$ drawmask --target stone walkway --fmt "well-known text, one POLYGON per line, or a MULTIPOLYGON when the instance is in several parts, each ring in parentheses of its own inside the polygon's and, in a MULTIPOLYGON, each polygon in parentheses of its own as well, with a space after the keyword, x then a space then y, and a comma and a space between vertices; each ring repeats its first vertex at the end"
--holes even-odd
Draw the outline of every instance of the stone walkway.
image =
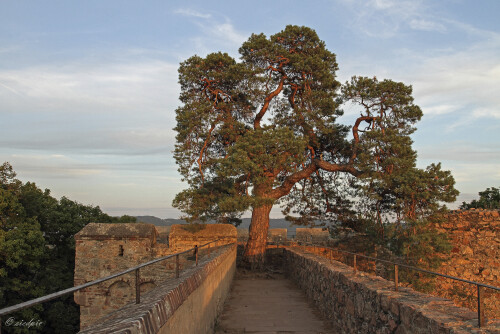
POLYGON ((215 334, 255 333, 266 334, 328 334, 333 333, 321 318, 319 313, 306 298, 305 294, 290 281, 279 275, 273 275, 273 278, 249 278, 236 275, 230 295, 218 320, 215 334))

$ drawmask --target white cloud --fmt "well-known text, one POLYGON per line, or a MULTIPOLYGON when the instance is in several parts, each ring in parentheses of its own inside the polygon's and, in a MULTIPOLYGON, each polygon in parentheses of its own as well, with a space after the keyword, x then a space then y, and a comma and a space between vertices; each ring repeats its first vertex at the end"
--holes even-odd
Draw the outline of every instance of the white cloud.
POLYGON ((195 10, 187 8, 179 8, 181 9, 177 9, 174 13, 179 14, 185 16, 200 18, 207 19, 212 17, 210 14, 206 13, 201 13, 195 10))
POLYGON ((238 32, 232 24, 228 22, 224 23, 215 25, 213 29, 210 29, 211 33, 217 38, 224 39, 228 40, 231 44, 235 44, 239 46, 249 37, 238 32))
POLYGON ((106 166, 100 164, 96 164, 79 162, 78 160, 61 155, 37 153, 38 154, 21 153, 23 154, 12 154, 9 158, 15 170, 22 173, 23 176, 27 176, 30 181, 33 176, 45 178, 64 179, 64 178, 75 179, 89 176, 93 176, 105 173, 106 166))
POLYGON ((500 111, 499 109, 491 108, 477 108, 472 111, 472 116, 475 118, 484 118, 482 117, 489 118, 495 118, 500 119, 500 111))
POLYGON ((444 32, 448 29, 442 24, 437 22, 431 21, 424 19, 412 19, 409 21, 409 25, 413 30, 432 31, 444 32))
POLYGON ((475 118, 487 117, 500 118, 500 96, 497 91, 500 86, 500 59, 498 55, 500 51, 500 35, 497 38, 479 42, 462 50, 455 52, 446 52, 445 54, 429 55, 420 59, 415 59, 416 66, 408 69, 405 76, 408 81, 412 82, 417 102, 423 107, 426 114, 439 114, 462 110, 462 117, 475 118))
POLYGON ((210 53, 219 50, 221 50, 230 54, 235 57, 237 57, 237 50, 241 45, 249 36, 238 31, 228 17, 223 16, 218 13, 215 15, 208 13, 200 13, 199 11, 192 9, 177 9, 175 13, 193 18, 193 21, 199 29, 199 34, 196 36, 190 39, 194 44, 195 52, 200 55, 210 53))
POLYGON ((436 105, 430 106, 425 108, 425 114, 439 115, 451 113, 459 109, 461 107, 457 105, 439 104, 440 105, 436 105))
POLYGON ((453 141, 446 143, 435 143, 431 146, 421 147, 419 158, 432 161, 439 160, 443 160, 459 162, 464 164, 467 163, 474 163, 481 162, 485 164, 500 164, 500 143, 492 143, 489 145, 484 144, 480 146, 475 146, 463 141, 453 141))
POLYGON ((357 74, 371 76, 376 75, 379 79, 388 78, 398 81, 402 81, 413 86, 413 94, 416 102, 427 116, 453 114, 446 126, 450 130, 454 130, 482 118, 490 118, 498 120, 500 116, 500 95, 498 91, 500 84, 500 33, 485 31, 482 35, 473 29, 473 36, 469 35, 469 28, 465 27, 459 33, 472 39, 471 42, 441 49, 427 49, 425 53, 410 49, 397 49, 392 51, 397 57, 390 58, 390 63, 383 59, 376 59, 365 55, 349 58, 343 64, 341 73, 357 74))
POLYGON ((337 0, 346 6, 350 11, 354 19, 350 21, 352 29, 358 30, 368 36, 376 38, 392 38, 403 28, 408 28, 421 31, 431 31, 442 32, 446 31, 445 24, 441 18, 437 17, 430 11, 426 1, 420 0, 405 1, 401 0, 372 0, 368 1, 362 0, 337 0))
POLYGON ((40 66, 6 70, 0 70, 0 83, 7 83, 8 89, 0 84, 0 115, 2 119, 0 126, 1 150, 9 149, 46 151, 55 150, 52 154, 71 153, 101 153, 125 155, 148 155, 165 154, 169 156, 175 142, 175 134, 172 129, 175 124, 175 109, 178 104, 179 88, 177 82, 177 65, 157 60, 143 60, 139 62, 100 64, 80 62, 69 63, 58 66, 40 66))
POLYGON ((60 110, 66 112, 76 112, 108 109, 109 110, 124 110, 150 108, 164 108, 166 104, 171 106, 176 104, 178 93, 177 82, 177 64, 172 64, 160 61, 144 61, 139 63, 105 64, 98 65, 83 63, 72 63, 59 66, 40 66, 9 70, 0 70, 0 97, 3 111, 14 111, 18 112, 29 111, 40 108, 47 110, 60 110))
POLYGON ((493 186, 500 182, 500 173, 499 164, 494 164, 478 163, 474 164, 460 164, 454 165, 451 169, 457 183, 463 183, 466 190, 470 187, 474 189, 475 188, 484 189, 487 187, 493 186), (489 178, 485 179, 484 174, 489 175, 489 178), (482 183, 482 187, 477 185, 480 181, 482 183))

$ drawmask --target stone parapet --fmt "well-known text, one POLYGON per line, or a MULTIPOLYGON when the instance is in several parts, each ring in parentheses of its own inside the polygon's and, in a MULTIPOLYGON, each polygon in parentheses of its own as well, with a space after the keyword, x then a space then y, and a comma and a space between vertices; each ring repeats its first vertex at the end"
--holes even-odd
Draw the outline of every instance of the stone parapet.
POLYGON ((236 245, 228 245, 220 248, 209 256, 200 261, 199 266, 190 268, 183 271, 178 279, 171 279, 161 283, 158 287, 141 296, 141 304, 130 303, 103 318, 79 333, 84 334, 125 333, 179 333, 188 334, 209 333, 213 330, 216 317, 221 311, 234 275, 236 266, 236 245))
MULTIPOLYGON (((166 245, 156 243, 158 233, 154 225, 141 223, 119 224, 106 224, 92 223, 87 225, 79 232, 75 236, 76 243, 74 285, 76 286, 120 272, 145 262, 173 253, 166 245)), ((80 329, 84 328, 103 316, 118 309, 135 298, 135 273, 129 273, 79 291, 74 294, 74 301, 80 305, 80 329)), ((146 292, 157 286, 160 282, 175 275, 175 259, 163 261, 141 269, 141 280, 139 284, 141 292, 146 292)), ((186 267, 194 262, 188 261, 187 254, 180 257, 180 268, 186 267)))
POLYGON ((361 273, 355 274, 353 269, 341 263, 294 249, 287 249, 285 253, 285 273, 300 286, 312 300, 338 333, 395 333, 399 334, 410 333, 421 334, 436 333, 500 333, 500 323, 491 323, 485 328, 477 329, 477 314, 467 309, 455 306, 452 301, 439 297, 432 296, 417 292, 409 288, 400 287, 398 292, 394 290, 394 283, 382 278, 361 273))
MULTIPOLYGON (((444 274, 495 286, 500 286, 500 210, 495 210, 472 209, 470 210, 458 210, 450 212, 445 221, 434 228, 448 235, 452 248, 450 253, 437 271, 444 274)), ((474 299, 467 296, 476 295, 475 286, 455 282, 442 278, 438 278, 438 287, 436 293, 447 298, 453 298, 463 306, 476 310, 477 304, 474 299)), ((485 313, 488 318, 500 318, 500 293, 485 288, 484 293, 484 299, 486 307, 485 313)))
POLYGON ((274 229, 269 229, 268 234, 268 242, 275 243, 280 243, 278 244, 285 243, 287 240, 287 236, 288 230, 285 228, 272 228, 274 229))
POLYGON ((195 231, 191 231, 189 225, 172 225, 169 235, 169 247, 172 249, 179 250, 191 248, 197 245, 201 245, 218 239, 219 241, 211 246, 230 244, 237 242, 237 231, 235 226, 228 224, 207 224, 205 225, 201 225, 199 230, 195 231))
POLYGON ((295 240, 300 243, 311 243, 320 244, 327 243, 330 239, 330 234, 327 228, 296 228, 296 235, 295 240))

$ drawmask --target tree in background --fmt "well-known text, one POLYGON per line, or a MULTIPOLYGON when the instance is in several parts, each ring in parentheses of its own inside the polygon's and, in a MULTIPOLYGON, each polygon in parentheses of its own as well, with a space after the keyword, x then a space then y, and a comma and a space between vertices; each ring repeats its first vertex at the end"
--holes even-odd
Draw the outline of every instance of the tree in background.
POLYGON ((241 63, 224 53, 212 53, 205 57, 194 56, 180 64, 179 73, 182 106, 177 109, 177 142, 174 155, 182 175, 190 187, 176 195, 173 205, 186 213, 191 220, 221 219, 235 222, 245 210, 252 208, 252 219, 244 257, 249 263, 259 266, 264 260, 270 211, 274 204, 281 203, 289 219, 302 223, 309 223, 319 220, 342 220, 354 225, 359 221, 354 206, 361 202, 365 207, 365 219, 375 218, 382 228, 388 219, 400 218, 401 226, 407 228, 408 223, 420 221, 421 214, 434 210, 432 203, 454 199, 453 177, 434 164, 424 172, 415 167, 416 154, 412 149, 410 135, 415 131, 414 124, 423 116, 420 108, 413 103, 411 87, 389 80, 379 81, 375 78, 355 77, 343 86, 336 80, 336 56, 327 49, 314 30, 306 27, 287 26, 284 30, 268 38, 263 34, 253 35, 240 47, 241 63), (359 108, 360 115, 351 128, 336 121, 343 113, 342 106, 352 105, 359 108), (415 193, 416 185, 423 186, 424 198, 415 193))
POLYGON ((473 200, 469 203, 463 202, 459 209, 470 209, 474 208, 491 209, 500 209, 500 188, 491 187, 479 193, 479 200, 473 200))
MULTIPOLYGON (((52 197, 48 189, 43 191, 31 182, 23 183, 18 179, 10 163, 4 163, 0 168, 0 308, 16 304, 73 286, 73 280, 75 264, 75 244, 74 235, 90 222, 108 223, 135 222, 135 218, 127 216, 119 217, 112 217, 102 212, 98 206, 84 205, 64 197, 59 200, 52 197)), ((79 309, 73 300, 73 296, 69 295, 16 313, 13 317, 29 321, 30 319, 41 320, 45 325, 37 330, 47 333, 74 333, 79 331, 79 309)), ((16 328, 4 326, 3 330, 9 333, 34 333, 37 328, 16 328)))
MULTIPOLYGON (((16 174, 8 163, 4 163, 0 168, 0 278, 0 307, 19 303, 43 295, 45 291, 43 287, 37 284, 35 279, 43 268, 43 261, 47 259, 44 237, 39 223, 36 218, 26 216, 25 211, 19 199, 22 193, 22 182, 14 178, 16 174)), ((20 318, 27 319, 41 320, 40 312, 42 308, 39 306, 23 310, 18 313, 20 318)), ((13 332, 27 333, 27 329, 18 329, 13 332)))

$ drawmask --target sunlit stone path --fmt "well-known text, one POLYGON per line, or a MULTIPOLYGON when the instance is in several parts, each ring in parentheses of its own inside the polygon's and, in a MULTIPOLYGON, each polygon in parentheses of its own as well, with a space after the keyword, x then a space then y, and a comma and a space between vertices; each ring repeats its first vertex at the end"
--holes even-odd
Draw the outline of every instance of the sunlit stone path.
POLYGON ((215 333, 219 334, 228 333, 261 333, 272 334, 276 333, 283 334, 307 334, 332 333, 322 319, 319 313, 306 298, 305 294, 290 281, 279 275, 273 275, 273 278, 250 278, 236 275, 230 295, 224 307, 223 313, 219 318, 215 333))

